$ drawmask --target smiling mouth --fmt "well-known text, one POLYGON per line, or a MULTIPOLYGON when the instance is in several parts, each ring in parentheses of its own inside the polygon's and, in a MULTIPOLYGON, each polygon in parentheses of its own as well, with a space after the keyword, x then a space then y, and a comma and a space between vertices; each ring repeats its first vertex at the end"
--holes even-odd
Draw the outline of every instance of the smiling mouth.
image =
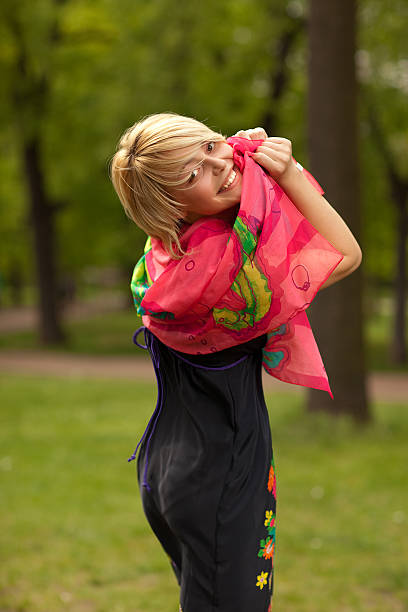
POLYGON ((236 184, 238 177, 237 169, 235 165, 233 167, 227 178, 227 179, 219 190, 218 193, 222 193, 232 188, 236 184))

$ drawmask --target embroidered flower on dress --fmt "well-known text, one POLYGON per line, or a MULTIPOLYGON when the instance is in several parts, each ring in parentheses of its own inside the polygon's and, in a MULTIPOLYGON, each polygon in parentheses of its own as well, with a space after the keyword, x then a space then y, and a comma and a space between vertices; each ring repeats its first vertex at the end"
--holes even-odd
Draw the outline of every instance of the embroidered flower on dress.
POLYGON ((265 585, 267 582, 268 572, 264 572, 262 571, 260 575, 257 576, 257 581, 256 586, 257 586, 262 590, 265 585))
MULTIPOLYGON (((273 557, 275 549, 275 537, 276 513, 271 509, 267 509, 265 512, 265 516, 264 525, 267 529, 268 535, 265 539, 260 540, 260 548, 258 552, 258 557, 267 560, 271 560, 272 572, 261 572, 261 574, 257 576, 257 581, 256 586, 262 589, 267 583, 269 574, 269 590, 272 590, 273 557)), ((276 501, 276 476, 273 455, 272 457, 268 477, 267 488, 269 493, 273 493, 276 501)))
POLYGON ((265 519, 264 524, 267 528, 269 526, 270 522, 274 515, 272 510, 267 510, 265 513, 265 519))
POLYGON ((268 483, 268 491, 273 493, 273 494, 276 499, 276 476, 275 472, 273 459, 272 459, 270 468, 269 472, 268 483))
POLYGON ((268 528, 268 534, 273 537, 274 542, 275 540, 275 536, 276 530, 275 523, 275 519, 273 519, 273 521, 268 528))
POLYGON ((258 553, 258 557, 264 557, 265 559, 269 559, 273 557, 274 550, 275 544, 274 538, 268 537, 265 541, 263 538, 260 542, 260 547, 261 547, 258 553))
POLYGON ((271 511, 266 511, 265 514, 266 518, 264 522, 264 524, 267 528, 268 532, 269 535, 273 536, 274 541, 275 540, 276 518, 276 514, 271 511))

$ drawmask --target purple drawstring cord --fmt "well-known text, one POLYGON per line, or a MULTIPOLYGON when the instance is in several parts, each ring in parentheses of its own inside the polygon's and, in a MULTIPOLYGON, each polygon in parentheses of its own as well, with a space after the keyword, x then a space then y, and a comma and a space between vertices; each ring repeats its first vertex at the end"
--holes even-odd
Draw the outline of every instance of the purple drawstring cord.
POLYGON ((154 336, 146 327, 142 326, 133 334, 133 342, 141 348, 149 350, 152 360, 156 376, 158 389, 158 396, 156 406, 141 439, 140 439, 132 456, 128 458, 128 463, 136 458, 137 450, 144 439, 151 423, 153 421, 153 427, 147 442, 146 453, 146 461, 142 485, 150 491, 152 491, 146 480, 146 476, 148 465, 148 452, 150 441, 157 423, 162 408, 163 398, 163 389, 162 378, 160 372, 160 358, 159 353, 155 344, 154 336), (144 334, 146 345, 139 344, 137 339, 142 330, 144 334))
MULTIPOLYGON (((142 485, 150 491, 152 491, 146 480, 148 464, 148 455, 149 445, 161 412, 164 394, 162 377, 160 371, 160 355, 156 344, 155 337, 145 326, 142 326, 135 331, 133 338, 134 344, 143 349, 148 349, 152 359, 156 377, 158 389, 158 395, 155 409, 141 438, 138 443, 134 452, 128 459, 129 462, 135 459, 139 447, 146 435, 150 425, 153 422, 152 430, 148 439, 146 449, 146 459, 142 485), (138 336, 144 330, 145 345, 140 344, 137 340, 138 336)), ((213 370, 217 371, 230 369, 240 363, 248 357, 248 354, 236 361, 226 366, 212 367, 208 367, 191 362, 183 357, 175 351, 167 347, 175 356, 184 362, 194 367, 206 370, 213 370)))
POLYGON ((138 342, 137 339, 139 335, 142 331, 146 330, 146 328, 145 326, 141 326, 134 332, 133 337, 132 339, 134 344, 143 349, 148 349, 148 347, 147 345, 143 345, 138 342))
POLYGON ((169 347, 167 347, 169 351, 176 355, 177 358, 190 365, 196 368, 198 368, 211 371, 215 370, 216 371, 220 371, 229 369, 237 365, 246 359, 247 359, 248 355, 244 355, 243 357, 232 363, 225 366, 206 366, 195 363, 190 361, 183 357, 178 353, 169 347))

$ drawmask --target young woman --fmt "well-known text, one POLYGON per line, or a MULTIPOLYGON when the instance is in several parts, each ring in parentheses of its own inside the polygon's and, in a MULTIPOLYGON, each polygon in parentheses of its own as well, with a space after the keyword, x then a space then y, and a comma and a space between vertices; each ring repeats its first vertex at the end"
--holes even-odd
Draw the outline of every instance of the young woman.
POLYGON ((317 292, 351 273, 361 263, 361 250, 344 221, 323 197, 319 184, 293 159, 290 140, 269 136, 260 128, 244 131, 229 139, 193 119, 169 113, 149 116, 125 131, 111 164, 111 180, 126 212, 149 236, 144 253, 135 268, 131 285, 138 313, 143 317, 145 340, 155 367, 159 391, 156 409, 130 461, 140 445, 137 467, 142 503, 148 522, 168 555, 180 587, 180 609, 184 612, 266 612, 272 608, 276 522, 276 477, 269 420, 262 389, 261 366, 270 374, 289 382, 331 391, 305 312, 317 292))

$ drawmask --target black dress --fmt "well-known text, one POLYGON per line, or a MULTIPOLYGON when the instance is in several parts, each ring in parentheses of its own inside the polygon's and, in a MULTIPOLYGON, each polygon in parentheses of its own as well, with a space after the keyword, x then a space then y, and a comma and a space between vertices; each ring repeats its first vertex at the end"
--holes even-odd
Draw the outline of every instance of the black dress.
POLYGON ((159 391, 156 409, 140 442, 137 470, 143 508, 150 525, 168 556, 180 587, 180 609, 184 612, 268 612, 273 589, 273 565, 275 545, 276 485, 269 417, 263 395, 261 371, 262 349, 266 341, 266 334, 236 347, 205 355, 191 355, 174 351, 162 343, 148 330, 144 328, 147 345, 155 367, 159 391))

